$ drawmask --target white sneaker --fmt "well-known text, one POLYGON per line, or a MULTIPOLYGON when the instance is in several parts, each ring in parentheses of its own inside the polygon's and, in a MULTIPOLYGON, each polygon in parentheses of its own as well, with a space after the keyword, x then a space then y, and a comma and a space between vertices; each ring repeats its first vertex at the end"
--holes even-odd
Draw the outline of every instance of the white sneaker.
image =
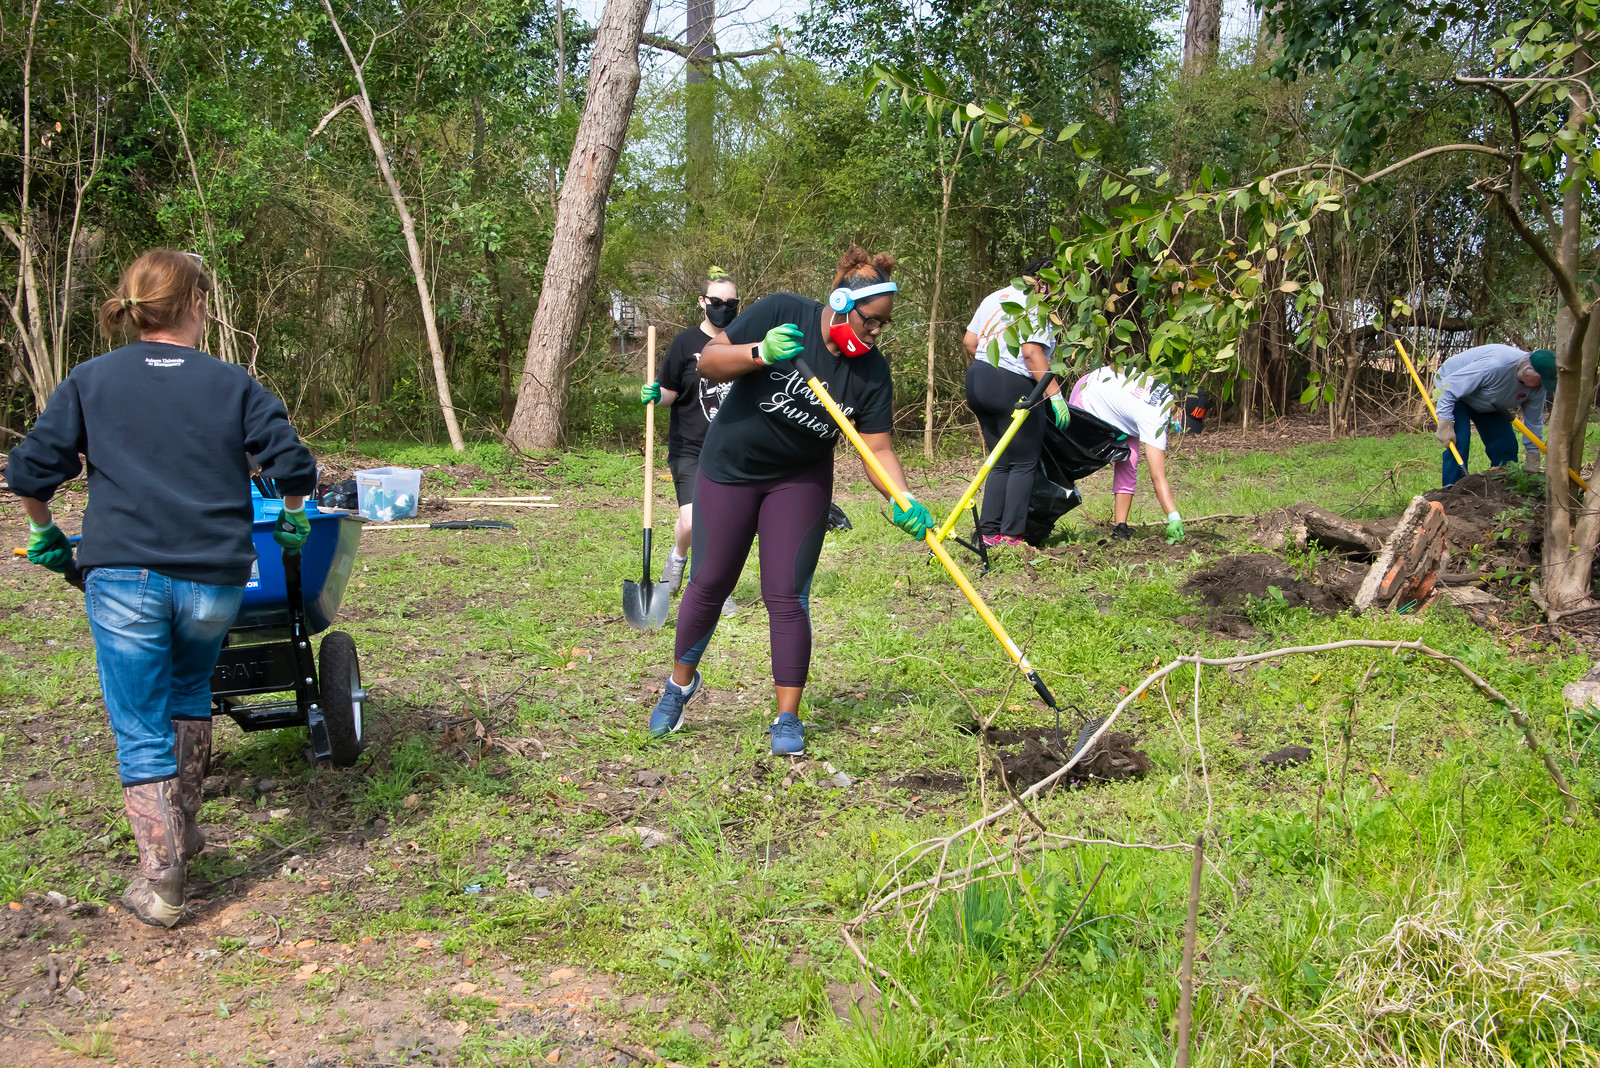
POLYGON ((669 554, 669 559, 663 570, 660 581, 669 587, 669 596, 676 595, 682 587, 687 559, 686 557, 678 557, 674 554, 669 554))

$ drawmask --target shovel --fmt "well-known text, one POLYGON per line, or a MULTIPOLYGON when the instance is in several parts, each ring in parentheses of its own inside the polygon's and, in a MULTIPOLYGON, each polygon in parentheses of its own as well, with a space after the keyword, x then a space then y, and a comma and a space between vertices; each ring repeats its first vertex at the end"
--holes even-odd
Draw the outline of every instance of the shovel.
MULTIPOLYGON (((646 417, 642 546, 643 550, 642 572, 640 581, 625 580, 623 586, 623 613, 630 625, 639 630, 651 629, 663 624, 669 611, 669 587, 651 580, 652 517, 653 493, 654 403, 646 407, 646 417)), ((647 330, 647 349, 646 382, 654 379, 655 328, 652 324, 647 330)))

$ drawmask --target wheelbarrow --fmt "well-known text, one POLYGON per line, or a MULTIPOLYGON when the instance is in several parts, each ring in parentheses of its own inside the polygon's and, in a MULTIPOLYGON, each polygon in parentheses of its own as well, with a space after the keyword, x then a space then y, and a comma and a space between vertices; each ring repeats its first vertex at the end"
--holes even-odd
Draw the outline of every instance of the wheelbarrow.
POLYGON ((225 637, 211 684, 214 713, 230 716, 244 732, 306 726, 314 756, 348 767, 363 750, 363 708, 365 700, 355 643, 349 634, 336 630, 324 636, 314 657, 311 637, 328 629, 336 618, 357 555, 362 521, 351 515, 319 512, 314 501, 305 502, 311 531, 299 555, 283 553, 271 534, 283 504, 257 487, 253 493, 254 518, 252 539, 258 554, 237 618, 225 637), (241 698, 293 692, 293 699, 245 703, 241 698))
MULTIPOLYGON (((257 480, 252 491, 253 518, 252 539, 257 555, 235 622, 227 633, 214 670, 211 687, 214 714, 228 715, 246 732, 306 726, 314 755, 342 767, 352 764, 363 750, 363 708, 365 700, 355 643, 349 634, 335 630, 322 638, 317 655, 313 655, 311 637, 328 629, 336 618, 358 552, 362 520, 348 514, 319 512, 314 501, 305 502, 311 531, 299 555, 284 553, 271 536, 282 505, 268 484, 257 480), (293 693, 293 699, 247 703, 240 698, 293 693)), ((63 577, 81 591, 85 576, 70 560, 63 577)))

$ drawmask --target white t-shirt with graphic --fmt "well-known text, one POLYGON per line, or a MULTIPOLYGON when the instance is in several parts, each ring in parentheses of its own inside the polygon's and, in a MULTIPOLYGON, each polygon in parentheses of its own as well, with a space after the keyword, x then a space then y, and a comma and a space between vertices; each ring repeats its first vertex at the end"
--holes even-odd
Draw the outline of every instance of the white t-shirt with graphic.
POLYGON ((1141 444, 1165 450, 1173 399, 1168 389, 1147 375, 1124 375, 1109 367, 1101 367, 1082 378, 1074 391, 1077 406, 1127 434, 1138 438, 1141 444))
MULTIPOLYGON (((1003 335, 1014 319, 1001 307, 1005 303, 1026 303, 1027 295, 1016 287, 1009 285, 990 294, 981 302, 966 329, 979 337, 975 358, 987 361, 990 343, 997 340, 999 344, 999 367, 1025 376, 1032 376, 1019 352, 1014 352, 1006 345, 1003 335)), ((1030 333, 1030 324, 1019 318, 1017 332, 1022 343, 1040 344, 1048 358, 1056 346, 1055 330, 1053 326, 1041 332, 1030 333)))

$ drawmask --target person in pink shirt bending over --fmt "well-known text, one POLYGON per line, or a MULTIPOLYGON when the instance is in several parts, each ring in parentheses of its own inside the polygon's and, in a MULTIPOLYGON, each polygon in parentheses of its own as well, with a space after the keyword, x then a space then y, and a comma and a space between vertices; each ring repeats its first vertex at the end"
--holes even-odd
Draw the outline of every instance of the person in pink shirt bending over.
POLYGON ((1127 374, 1105 365, 1081 378, 1071 390, 1070 403, 1129 435, 1130 456, 1113 467, 1114 523, 1112 538, 1126 540, 1132 536, 1127 522, 1136 488, 1141 446, 1146 456, 1158 502, 1167 516, 1166 537, 1170 545, 1184 538, 1183 522, 1168 480, 1165 453, 1168 428, 1173 402, 1170 392, 1148 375, 1127 374))

